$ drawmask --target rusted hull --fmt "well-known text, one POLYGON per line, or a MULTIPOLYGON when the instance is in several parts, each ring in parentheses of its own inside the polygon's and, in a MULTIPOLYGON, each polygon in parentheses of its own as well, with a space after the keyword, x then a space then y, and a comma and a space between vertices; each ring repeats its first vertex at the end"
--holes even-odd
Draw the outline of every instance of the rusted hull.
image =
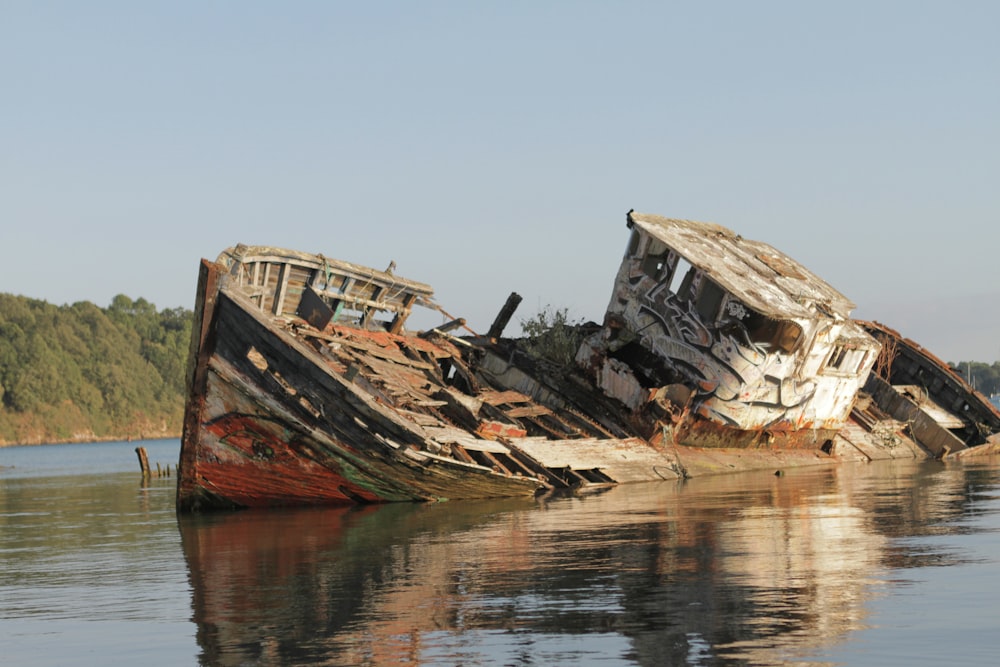
POLYGON ((500 475, 483 466, 431 457, 416 451, 424 436, 401 420, 385 413, 377 403, 326 367, 311 348, 275 328, 237 296, 218 289, 218 267, 205 262, 202 272, 202 315, 197 327, 199 340, 190 375, 192 385, 182 441, 177 502, 179 511, 317 504, 332 505, 398 501, 531 495, 542 486, 536 478, 500 475))
POLYGON ((795 429, 747 430, 735 429, 704 419, 695 419, 682 423, 677 427, 676 440, 678 444, 694 447, 710 448, 794 450, 829 450, 830 444, 839 431, 835 429, 795 429))
POLYGON ((536 482, 514 478, 510 479, 456 463, 450 467, 439 462, 427 465, 360 433, 353 436, 351 443, 334 440, 330 433, 317 430, 299 417, 296 425, 285 410, 290 406, 275 403, 272 415, 261 409, 262 400, 249 398, 260 389, 243 383, 233 372, 218 373, 213 369, 209 374, 205 417, 198 441, 198 454, 193 476, 182 471, 182 484, 186 485, 180 509, 194 511, 207 509, 299 505, 346 505, 385 502, 530 495, 540 486, 536 482))
POLYGON ((1000 411, 984 396, 977 391, 943 361, 915 342, 905 338, 898 332, 878 322, 860 322, 870 333, 882 343, 883 351, 866 388, 883 410, 908 424, 908 431, 918 443, 937 457, 984 444, 991 435, 1000 431, 1000 411))

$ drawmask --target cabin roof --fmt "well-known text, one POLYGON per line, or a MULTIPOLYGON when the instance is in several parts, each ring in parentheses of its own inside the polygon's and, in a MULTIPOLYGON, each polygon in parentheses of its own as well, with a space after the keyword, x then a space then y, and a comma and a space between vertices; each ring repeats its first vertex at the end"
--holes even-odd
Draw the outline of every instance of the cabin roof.
POLYGON ((766 243, 747 239, 720 225, 631 212, 628 217, 630 227, 635 226, 660 240, 745 304, 764 315, 774 318, 810 318, 820 315, 846 320, 856 305, 827 283, 793 259, 766 243))

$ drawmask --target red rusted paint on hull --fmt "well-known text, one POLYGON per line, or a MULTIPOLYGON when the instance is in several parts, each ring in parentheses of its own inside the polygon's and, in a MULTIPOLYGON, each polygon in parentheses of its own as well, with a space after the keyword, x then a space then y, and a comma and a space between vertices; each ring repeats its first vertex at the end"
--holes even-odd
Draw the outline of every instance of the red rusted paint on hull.
POLYGON ((330 465, 329 459, 324 465, 308 457, 309 445, 297 440, 286 441, 275 436, 265 424, 250 415, 230 414, 206 426, 204 430, 218 438, 210 447, 205 447, 207 455, 225 450, 227 460, 204 460, 198 465, 203 482, 219 494, 244 507, 323 504, 338 505, 379 502, 386 500, 356 484, 330 465), (232 460, 233 455, 240 456, 239 462, 232 460))
POLYGON ((676 427, 676 438, 678 444, 702 448, 728 448, 735 449, 764 448, 778 450, 818 450, 835 437, 837 431, 832 429, 789 429, 761 430, 739 430, 699 418, 693 418, 676 427))

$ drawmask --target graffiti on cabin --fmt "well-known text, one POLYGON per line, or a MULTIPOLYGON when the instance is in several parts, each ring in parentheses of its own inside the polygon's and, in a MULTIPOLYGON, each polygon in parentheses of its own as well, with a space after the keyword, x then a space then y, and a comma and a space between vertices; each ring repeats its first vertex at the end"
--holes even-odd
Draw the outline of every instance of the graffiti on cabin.
POLYGON ((736 298, 726 293, 702 272, 690 267, 680 276, 681 258, 675 251, 666 251, 651 258, 649 254, 628 257, 621 267, 615 298, 610 309, 623 319, 630 336, 641 338, 645 347, 696 383, 697 393, 695 408, 701 415, 737 425, 744 421, 749 410, 766 413, 764 421, 769 424, 799 420, 799 415, 791 412, 800 408, 815 394, 816 382, 798 381, 793 375, 796 363, 794 352, 801 338, 801 328, 793 322, 776 322, 755 314, 736 298))

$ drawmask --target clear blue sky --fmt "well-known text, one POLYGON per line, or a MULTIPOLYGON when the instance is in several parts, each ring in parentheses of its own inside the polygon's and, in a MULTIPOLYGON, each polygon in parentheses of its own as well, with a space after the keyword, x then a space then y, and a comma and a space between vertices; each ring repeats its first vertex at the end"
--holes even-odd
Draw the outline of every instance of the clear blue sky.
POLYGON ((443 307, 485 331, 511 290, 525 297, 515 322, 547 304, 569 308, 572 317, 600 321, 626 240, 625 213, 630 210, 716 222, 751 238, 767 241, 807 265, 858 304, 855 316, 881 320, 948 360, 1000 360, 1000 186, 1000 3, 994 2, 268 2, 0 1, 0 291, 62 303, 89 300, 105 307, 118 292, 166 307, 192 307, 198 261, 240 241, 315 251, 380 268, 395 260, 400 274, 432 284, 443 307))

